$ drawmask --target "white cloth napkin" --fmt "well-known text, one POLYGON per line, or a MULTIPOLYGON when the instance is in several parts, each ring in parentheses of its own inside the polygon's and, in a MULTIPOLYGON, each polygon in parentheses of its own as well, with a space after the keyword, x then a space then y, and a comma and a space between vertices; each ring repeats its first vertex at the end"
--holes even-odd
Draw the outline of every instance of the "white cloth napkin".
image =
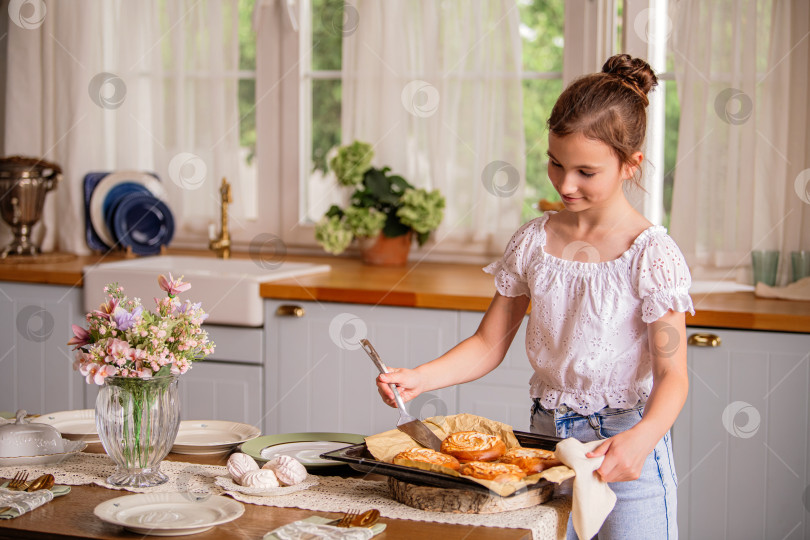
POLYGON ((755 296, 766 298, 774 298, 794 300, 810 301, 810 277, 805 277, 784 287, 772 287, 760 282, 755 285, 755 296))
POLYGON ((11 519, 35 509, 54 499, 54 493, 49 490, 45 489, 32 492, 16 491, 0 488, 0 508, 10 507, 10 509, 0 513, 0 519, 11 519))
POLYGON ((306 519, 289 523, 266 534, 262 540, 300 540, 305 538, 315 540, 368 540, 386 529, 386 524, 378 523, 369 528, 363 527, 340 528, 329 525, 330 519, 317 516, 312 516, 306 519))
POLYGON ((580 540, 589 540, 596 535, 607 517, 614 507, 617 498, 606 482, 602 481, 595 472, 603 462, 604 456, 589 458, 585 455, 599 446, 603 441, 594 441, 587 443, 583 443, 573 438, 567 438, 557 444, 554 454, 564 463, 576 472, 573 483, 572 512, 572 520, 574 528, 580 540))

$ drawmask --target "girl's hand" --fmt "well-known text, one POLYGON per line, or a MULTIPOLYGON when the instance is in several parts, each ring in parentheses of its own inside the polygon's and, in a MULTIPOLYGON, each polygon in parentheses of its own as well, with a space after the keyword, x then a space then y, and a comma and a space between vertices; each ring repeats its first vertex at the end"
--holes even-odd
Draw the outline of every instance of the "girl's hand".
POLYGON ((378 390, 384 402, 392 407, 397 407, 393 393, 388 384, 396 384, 400 395, 405 402, 409 401, 423 392, 422 376, 415 370, 402 368, 389 368, 389 373, 379 375, 376 380, 378 390))
POLYGON ((635 427, 618 434, 606 440, 592 452, 587 453, 586 457, 592 457, 605 456, 603 463, 596 471, 601 479, 606 482, 616 482, 636 480, 640 477, 646 458, 653 450, 657 441, 655 441, 650 445, 649 438, 636 431, 635 427))

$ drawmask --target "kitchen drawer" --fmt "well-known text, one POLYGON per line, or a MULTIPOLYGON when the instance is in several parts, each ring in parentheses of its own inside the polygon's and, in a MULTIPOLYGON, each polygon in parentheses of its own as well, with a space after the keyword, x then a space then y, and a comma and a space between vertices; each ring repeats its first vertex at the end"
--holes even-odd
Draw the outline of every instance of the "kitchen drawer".
POLYGON ((207 357, 205 361, 230 362, 253 364, 263 364, 264 334, 264 328, 254 328, 210 325, 206 324, 202 327, 208 332, 210 338, 216 345, 214 353, 207 357))

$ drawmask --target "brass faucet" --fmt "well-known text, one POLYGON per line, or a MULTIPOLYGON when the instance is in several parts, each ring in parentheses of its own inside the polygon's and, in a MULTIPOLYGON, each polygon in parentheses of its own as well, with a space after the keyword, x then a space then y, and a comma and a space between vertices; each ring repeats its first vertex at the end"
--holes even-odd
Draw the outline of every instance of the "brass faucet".
POLYGON ((228 204, 232 202, 231 191, 231 187, 227 180, 223 177, 220 189, 221 199, 221 228, 218 238, 211 239, 209 243, 209 248, 215 252, 219 258, 230 259, 230 254, 231 243, 228 223, 228 212, 227 210, 228 204))

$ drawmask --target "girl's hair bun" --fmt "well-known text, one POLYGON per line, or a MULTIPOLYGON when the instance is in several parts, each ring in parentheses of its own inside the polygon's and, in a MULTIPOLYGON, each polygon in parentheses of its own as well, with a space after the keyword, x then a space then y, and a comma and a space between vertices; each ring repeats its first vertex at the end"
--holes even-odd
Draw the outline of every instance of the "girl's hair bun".
POLYGON ((658 84, 658 79, 649 64, 640 58, 634 58, 627 54, 619 54, 613 56, 606 61, 602 68, 602 72, 608 74, 613 75, 633 87, 646 99, 646 95, 652 88, 658 84))

